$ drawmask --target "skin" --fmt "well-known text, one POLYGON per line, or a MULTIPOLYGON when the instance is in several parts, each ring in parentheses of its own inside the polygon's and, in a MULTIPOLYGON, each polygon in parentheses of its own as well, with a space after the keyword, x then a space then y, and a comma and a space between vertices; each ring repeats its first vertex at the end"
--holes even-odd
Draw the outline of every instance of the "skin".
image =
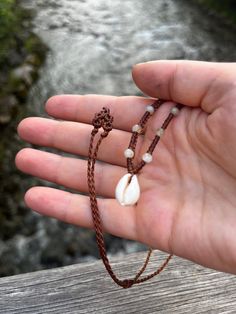
MULTIPOLYGON (((97 194, 104 197, 98 199, 104 230, 115 235, 143 242, 153 247, 182 257, 211 268, 236 274, 236 109, 236 64, 183 61, 156 61, 136 65, 133 69, 133 78, 136 85, 149 97, 120 97, 96 95, 61 95, 50 98, 46 104, 46 113, 59 120, 34 117, 25 119, 19 124, 18 131, 20 137, 27 142, 87 157, 89 139, 92 128, 90 123, 95 113, 105 106, 109 107, 114 118, 113 129, 100 147, 99 158, 104 163, 97 163, 95 175, 97 194), (152 162, 144 167, 139 175, 141 197, 137 206, 121 207, 114 198, 115 185, 126 172, 126 161, 122 153, 129 143, 131 126, 138 122, 145 110, 146 105, 151 103, 155 97, 170 100, 153 115, 148 125, 145 135, 139 140, 136 150, 137 161, 144 152, 175 101, 185 105, 178 116, 172 121, 154 152, 152 162)), ((16 165, 23 172, 83 193, 87 193, 86 161, 73 157, 68 157, 29 148, 25 148, 16 155, 16 165)), ((26 192, 25 201, 28 206, 42 215, 51 216, 69 223, 92 228, 92 222, 88 196, 46 187, 33 187, 26 192)))

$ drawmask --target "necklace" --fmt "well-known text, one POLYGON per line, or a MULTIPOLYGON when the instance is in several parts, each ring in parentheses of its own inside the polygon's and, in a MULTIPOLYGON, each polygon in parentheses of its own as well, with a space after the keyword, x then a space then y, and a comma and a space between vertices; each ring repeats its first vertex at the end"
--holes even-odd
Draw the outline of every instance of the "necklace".
MULTIPOLYGON (((106 251, 101 218, 96 197, 94 173, 98 151, 103 139, 107 137, 112 128, 113 117, 110 114, 109 109, 104 107, 99 113, 96 113, 94 118, 92 121, 93 129, 91 133, 88 157, 88 162, 87 173, 90 202, 94 226, 98 248, 105 267, 109 274, 116 284, 124 288, 129 288, 134 285, 148 280, 159 274, 165 267, 173 255, 171 253, 159 268, 151 274, 141 277, 147 266, 152 252, 152 248, 149 249, 146 259, 142 267, 133 278, 125 279, 119 279, 115 274, 110 264, 106 251), (97 142, 94 148, 94 141, 95 137, 98 133, 101 127, 103 130, 97 142)), ((144 129, 149 119, 155 112, 165 101, 160 99, 159 99, 146 107, 146 111, 138 123, 132 127, 132 134, 128 148, 123 152, 127 160, 127 167, 128 173, 123 176, 118 182, 115 193, 117 201, 122 205, 125 206, 135 205, 138 201, 140 196, 140 187, 138 181, 137 175, 144 166, 152 161, 152 154, 156 146, 172 119, 177 116, 182 106, 179 104, 172 108, 169 114, 162 125, 161 128, 157 129, 156 134, 146 153, 142 155, 142 160, 135 166, 133 162, 138 136, 144 133, 144 129)))

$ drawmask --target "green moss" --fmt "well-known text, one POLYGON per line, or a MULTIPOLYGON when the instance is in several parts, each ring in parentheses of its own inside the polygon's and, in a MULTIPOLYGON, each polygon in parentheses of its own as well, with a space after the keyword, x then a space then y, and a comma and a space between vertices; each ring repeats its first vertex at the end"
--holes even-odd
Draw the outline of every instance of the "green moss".
POLYGON ((18 25, 19 23, 19 11, 16 10, 15 1, 16 0, 1 0, 0 5, 0 39, 1 43, 0 56, 0 61, 4 58, 6 54, 9 49, 15 46, 15 40, 14 36, 18 25))
POLYGON ((40 45, 40 41, 30 30, 30 21, 33 15, 32 11, 24 9, 19 5, 17 0, 0 0, 0 40, 1 44, 0 53, 0 66, 4 67, 6 63, 10 63, 9 55, 11 55, 11 51, 16 51, 23 55, 32 52, 38 53, 43 57, 43 44, 40 45))
POLYGON ((18 19, 18 15, 16 11, 15 10, 15 0, 1 0, 0 5, 0 40, 5 40, 9 35, 15 31, 15 26, 18 19))
POLYGON ((0 81, 2 82, 1 93, 6 94, 16 93, 21 99, 25 98, 28 86, 23 79, 13 76, 11 70, 25 64, 31 64, 33 70, 31 74, 32 80, 33 82, 37 77, 37 69, 43 62, 46 55, 47 49, 45 45, 41 41, 31 30, 31 25, 32 11, 21 8, 17 0, 0 0, 0 46, 1 44, 0 53, 0 81))
POLYGON ((40 58, 44 59, 45 53, 47 50, 47 49, 43 43, 41 41, 35 34, 31 33, 27 39, 26 38, 25 44, 25 48, 28 53, 34 54, 38 56, 38 58, 40 58))

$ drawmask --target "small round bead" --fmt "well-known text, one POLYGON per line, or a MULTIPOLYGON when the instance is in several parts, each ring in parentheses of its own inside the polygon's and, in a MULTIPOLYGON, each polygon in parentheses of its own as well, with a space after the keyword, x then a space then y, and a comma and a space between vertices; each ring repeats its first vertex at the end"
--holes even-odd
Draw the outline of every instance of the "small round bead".
POLYGON ((142 131, 142 127, 139 125, 137 124, 132 127, 132 132, 134 132, 141 133, 142 131))
POLYGON ((152 155, 150 153, 146 153, 142 156, 142 160, 146 163, 150 163, 152 160, 152 155))
POLYGON ((164 129, 163 128, 159 128, 156 133, 157 136, 161 137, 164 133, 164 129))
POLYGON ((154 107, 152 105, 148 105, 147 107, 146 105, 146 111, 150 113, 151 114, 155 113, 154 112, 154 107))
POLYGON ((180 110, 176 107, 174 107, 171 109, 171 113, 175 116, 177 116, 178 115, 180 110))
POLYGON ((133 158, 134 157, 134 153, 132 149, 129 148, 124 151, 124 156, 127 158, 133 158))

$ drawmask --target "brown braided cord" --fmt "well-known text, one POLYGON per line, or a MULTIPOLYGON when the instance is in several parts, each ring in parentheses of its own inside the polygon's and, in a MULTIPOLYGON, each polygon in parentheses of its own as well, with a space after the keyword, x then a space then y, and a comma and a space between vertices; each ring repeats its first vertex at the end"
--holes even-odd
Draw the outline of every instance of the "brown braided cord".
MULTIPOLYGON (((96 236, 96 240, 101 258, 102 258, 104 265, 109 274, 115 283, 124 288, 129 288, 135 284, 141 283, 150 279, 157 275, 165 268, 172 256, 171 253, 166 259, 160 267, 154 272, 143 277, 141 277, 147 266, 152 252, 150 247, 145 262, 141 268, 133 278, 124 279, 122 280, 117 277, 111 267, 106 251, 101 218, 97 203, 95 185, 94 173, 95 169, 95 164, 97 157, 98 151, 103 139, 107 136, 112 129, 113 118, 110 114, 109 109, 103 108, 100 112, 96 114, 92 122, 94 128, 91 133, 88 157, 88 166, 87 171, 88 185, 92 215, 96 236), (104 129, 103 130, 94 149, 93 150, 95 136, 98 134, 100 128, 104 129)), ((131 173, 137 173, 143 167, 145 163, 141 162, 135 169, 129 157, 127 161, 128 171, 131 173)), ((159 141, 159 137, 156 135, 147 152, 152 152, 159 141)), ((139 122, 143 128, 150 116, 150 114, 146 112, 139 122)), ((165 120, 161 128, 166 129, 174 115, 170 113, 166 120, 165 120)), ((137 134, 133 134, 130 143, 133 150, 137 142, 137 134)), ((160 100, 156 100, 152 105, 155 110, 165 101, 160 100)), ((179 104, 178 108, 181 108, 179 104)))
MULTIPOLYGON (((92 215, 94 224, 94 228, 96 233, 96 239, 101 257, 106 268, 111 277, 116 283, 124 288, 129 288, 135 283, 145 270, 150 258, 152 251, 150 248, 148 254, 143 266, 137 274, 134 279, 129 279, 121 280, 117 278, 113 271, 111 267, 106 253, 105 244, 102 228, 101 217, 98 208, 96 197, 94 177, 94 167, 98 149, 101 143, 103 136, 101 136, 95 148, 92 160, 89 158, 88 176, 89 180, 88 180, 90 195, 90 199, 92 211, 92 215)), ((92 152, 93 140, 91 137, 90 147, 89 151, 92 152)))

